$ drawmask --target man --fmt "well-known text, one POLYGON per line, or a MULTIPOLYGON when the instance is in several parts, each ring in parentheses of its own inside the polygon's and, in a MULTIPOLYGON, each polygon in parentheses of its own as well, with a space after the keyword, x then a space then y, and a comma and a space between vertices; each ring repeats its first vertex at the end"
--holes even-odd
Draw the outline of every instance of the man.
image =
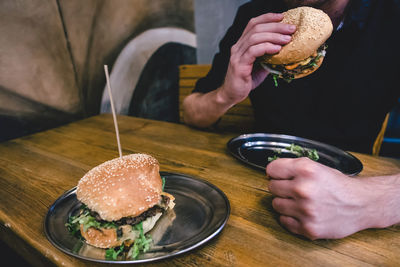
MULTIPOLYGON (((259 0, 245 4, 240 8, 232 26, 220 43, 220 51, 214 58, 211 70, 205 78, 199 80, 193 93, 184 100, 184 119, 186 123, 199 127, 210 127, 230 108, 249 96, 253 104, 257 126, 260 131, 295 135, 320 141, 348 150, 369 153, 385 116, 394 106, 400 94, 397 82, 398 68, 389 67, 400 60, 400 52, 395 47, 395 37, 399 27, 400 1, 356 0, 293 0, 273 1, 259 0), (329 15, 336 30, 328 40, 327 54, 321 67, 314 73, 306 77, 287 83, 282 80, 276 88, 268 72, 255 64, 256 58, 266 54, 275 54, 291 40, 291 35, 297 30, 294 26, 281 23, 283 11, 300 5, 309 5, 323 10, 329 15)), ((362 179, 349 178, 339 172, 306 159, 278 159, 268 165, 267 173, 271 179, 269 189, 276 197, 273 201, 273 206, 281 215, 280 222, 291 231, 312 238, 340 238, 369 227, 385 227, 400 222, 400 175, 362 179)))

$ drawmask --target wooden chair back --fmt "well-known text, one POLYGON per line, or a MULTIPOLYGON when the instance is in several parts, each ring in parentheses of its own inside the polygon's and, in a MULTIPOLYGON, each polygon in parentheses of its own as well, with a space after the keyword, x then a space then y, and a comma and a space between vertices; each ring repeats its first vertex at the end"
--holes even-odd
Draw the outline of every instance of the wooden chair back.
POLYGON ((381 147, 383 142, 384 136, 387 126, 390 114, 391 113, 387 113, 387 114, 381 128, 380 132, 379 132, 377 137, 375 140, 374 145, 373 143, 372 155, 377 156, 379 155, 381 147))

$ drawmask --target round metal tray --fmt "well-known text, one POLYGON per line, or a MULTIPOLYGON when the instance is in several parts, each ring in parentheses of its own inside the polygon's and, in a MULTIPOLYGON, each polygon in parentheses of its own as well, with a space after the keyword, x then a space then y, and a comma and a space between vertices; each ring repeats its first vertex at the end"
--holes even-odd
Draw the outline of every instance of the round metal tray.
POLYGON ((306 149, 316 149, 319 156, 318 162, 325 165, 336 169, 348 175, 355 175, 361 172, 363 168, 363 166, 359 159, 347 152, 333 146, 319 142, 294 136, 276 134, 258 133, 252 134, 243 134, 228 141, 227 148, 232 155, 239 160, 244 163, 264 171, 268 163, 268 157, 278 156, 284 158, 293 158, 298 156, 286 150, 284 150, 292 144, 298 145, 306 149))
POLYGON ((154 261, 164 259, 190 251, 202 245, 217 235, 224 227, 228 219, 230 212, 230 206, 229 201, 224 193, 215 186, 206 181, 185 175, 165 172, 160 172, 161 176, 165 178, 165 186, 164 190, 174 196, 176 205, 173 209, 164 214, 153 229, 149 232, 153 240, 153 244, 149 251, 140 255, 137 260, 124 260, 110 261, 105 259, 105 250, 88 245, 83 241, 71 235, 68 231, 65 225, 70 215, 75 213, 81 204, 76 197, 76 187, 68 191, 58 198, 50 208, 46 216, 44 224, 44 229, 47 237, 53 245, 67 254, 86 260, 105 263, 141 263, 154 261))

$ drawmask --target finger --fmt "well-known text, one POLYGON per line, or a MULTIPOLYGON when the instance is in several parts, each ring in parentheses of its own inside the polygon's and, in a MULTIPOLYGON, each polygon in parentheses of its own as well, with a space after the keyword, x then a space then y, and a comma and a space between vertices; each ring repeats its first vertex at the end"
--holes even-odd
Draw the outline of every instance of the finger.
POLYGON ((265 43, 266 44, 279 45, 281 46, 286 44, 290 42, 291 40, 291 36, 278 33, 270 32, 263 32, 261 33, 256 33, 251 36, 245 41, 243 41, 237 44, 238 48, 237 52, 241 55, 242 55, 249 51, 249 49, 253 46, 265 43))
POLYGON ((298 206, 295 200, 291 198, 287 198, 275 197, 272 201, 272 206, 276 212, 280 213, 282 215, 293 217, 297 219, 301 219, 302 215, 303 214, 299 211, 298 206))
POLYGON ((301 229, 301 225, 299 221, 295 218, 290 216, 281 215, 280 218, 280 222, 282 225, 284 227, 291 232, 295 234, 301 235, 302 233, 301 229))
POLYGON ((268 164, 266 168, 266 172, 267 176, 271 179, 291 179, 295 177, 296 175, 296 170, 295 161, 299 159, 285 158, 281 158, 273 161, 268 164))
POLYGON ((291 180, 270 180, 268 186, 269 192, 274 195, 283 198, 289 198, 293 197, 291 191, 292 193, 291 186, 291 180))
POLYGON ((267 32, 272 32, 284 34, 291 35, 296 31, 296 26, 292 24, 283 23, 277 22, 273 22, 269 23, 263 23, 253 26, 253 28, 246 32, 241 35, 244 37, 248 36, 248 34, 260 33, 267 32))
POLYGON ((255 33, 251 36, 249 38, 246 42, 243 42, 242 46, 251 46, 256 45, 262 43, 266 43, 268 42, 274 44, 284 45, 290 42, 292 38, 291 35, 289 35, 273 32, 262 32, 260 33, 255 33))
POLYGON ((293 34, 296 28, 294 25, 285 24, 281 23, 268 23, 266 24, 260 24, 256 25, 250 30, 242 34, 240 38, 237 43, 238 49, 240 51, 246 50, 249 46, 257 44, 261 42, 270 42, 276 44, 285 44, 291 41, 291 34, 293 34))
POLYGON ((283 14, 279 13, 266 13, 254 18, 250 19, 242 34, 242 36, 244 35, 255 27, 255 26, 260 24, 263 23, 280 22, 283 18, 283 14))
POLYGON ((281 49, 281 45, 277 45, 270 43, 262 43, 260 44, 249 47, 247 51, 240 57, 240 62, 244 64, 253 64, 257 57, 263 56, 265 53, 272 54, 278 53, 281 49))

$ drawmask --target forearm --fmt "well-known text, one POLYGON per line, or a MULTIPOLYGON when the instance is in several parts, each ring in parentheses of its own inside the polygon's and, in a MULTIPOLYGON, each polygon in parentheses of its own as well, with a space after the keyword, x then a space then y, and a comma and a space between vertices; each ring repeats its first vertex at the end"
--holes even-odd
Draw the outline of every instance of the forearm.
POLYGON ((220 89, 218 89, 205 94, 199 93, 194 93, 186 97, 183 102, 183 117, 185 123, 196 127, 205 128, 210 126, 216 122, 228 109, 232 107, 235 103, 228 98, 224 96, 220 89))
POLYGON ((388 176, 384 176, 365 178, 365 182, 368 183, 370 191, 370 199, 369 203, 368 208, 370 215, 370 224, 368 228, 383 228, 391 226, 400 223, 400 172, 399 174, 388 176))

